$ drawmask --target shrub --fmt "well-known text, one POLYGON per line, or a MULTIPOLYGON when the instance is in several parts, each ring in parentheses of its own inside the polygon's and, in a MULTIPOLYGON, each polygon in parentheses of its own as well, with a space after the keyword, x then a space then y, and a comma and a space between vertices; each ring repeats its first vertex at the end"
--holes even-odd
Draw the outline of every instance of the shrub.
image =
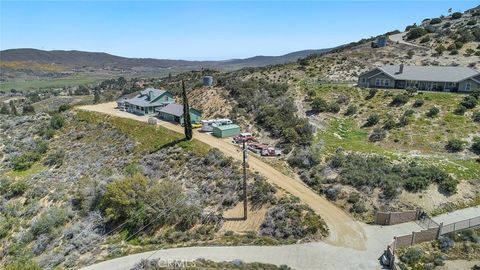
POLYGON ((417 27, 413 28, 411 28, 407 34, 407 40, 411 40, 416 39, 425 35, 428 32, 425 29, 417 27))
POLYGON ((406 104, 409 100, 409 96, 407 94, 403 93, 402 94, 398 94, 394 96, 392 101, 391 104, 393 106, 400 106, 406 104))
POLYGON ((468 21, 467 24, 467 25, 472 26, 477 24, 477 21, 474 19, 472 19, 468 21))
POLYGON ((435 107, 431 107, 427 113, 426 116, 427 114, 427 116, 432 118, 437 116, 439 114, 440 110, 437 107, 433 106, 435 107))
POLYGON ((63 127, 65 121, 64 117, 60 114, 58 113, 53 114, 53 115, 50 120, 50 125, 52 128, 57 130, 63 127))
POLYGON ((315 97, 311 104, 312 110, 316 111, 317 112, 324 112, 328 110, 328 104, 324 99, 320 97, 315 97))
POLYGON ((472 116, 472 120, 475 122, 480 123, 480 111, 476 112, 474 112, 472 116))
POLYGON ((409 109, 405 111, 403 115, 404 116, 408 117, 412 116, 415 112, 414 110, 410 109, 409 109))
POLYGON ((434 18, 429 22, 431 26, 432 25, 438 24, 442 22, 441 18, 434 18))
POLYGON ((440 55, 444 54, 442 53, 447 49, 441 44, 439 45, 435 48, 435 51, 440 55))
POLYGON ((371 88, 370 87, 369 92, 365 99, 367 99, 367 100, 371 99, 375 96, 378 91, 379 90, 375 88, 371 88))
POLYGON ((353 204, 358 202, 359 200, 360 202, 360 194, 357 192, 352 192, 349 196, 347 200, 347 202, 353 204))
POLYGON ((51 207, 44 212, 36 219, 35 219, 31 225, 30 230, 34 236, 38 236, 42 234, 48 233, 58 226, 62 225, 68 220, 68 216, 66 210, 62 208, 56 207, 51 207))
POLYGON ((380 118, 378 114, 374 113, 375 114, 371 114, 367 119, 365 124, 364 125, 364 126, 369 127, 376 125, 379 121, 380 118))
POLYGON ((338 113, 340 110, 340 105, 336 103, 331 103, 330 105, 329 103, 328 110, 329 112, 334 113, 338 113))
POLYGON ((41 268, 37 263, 32 260, 22 260, 18 261, 15 261, 6 263, 5 268, 5 270, 42 270, 42 266, 41 268))
POLYGON ((394 121, 393 117, 389 116, 385 121, 383 127, 384 129, 389 130, 393 129, 396 125, 395 121, 394 121))
POLYGON ((291 166, 299 168, 304 168, 308 169, 316 165, 320 162, 319 157, 319 153, 317 153, 317 149, 312 147, 301 147, 295 148, 295 149, 290 157, 289 156, 288 162, 291 166))
POLYGON ((40 154, 34 151, 30 151, 21 155, 14 157, 11 162, 13 169, 17 171, 21 171, 29 169, 31 166, 41 158, 40 154))
POLYGON ((413 247, 409 247, 405 252, 405 253, 401 255, 400 259, 404 262, 408 264, 413 264, 418 262, 422 259, 423 255, 423 251, 419 248, 413 247))
MULTIPOLYGON (((408 50, 410 51, 407 51, 407 55, 408 59, 412 59, 415 54, 416 53, 412 50, 408 50)), ((421 42, 424 40, 423 38, 421 42)), ((429 41, 424 41, 427 42, 429 41)))
POLYGON ((467 110, 467 108, 466 107, 462 105, 459 105, 455 108, 454 113, 454 114, 459 115, 464 115, 467 110))
POLYGON ((249 189, 249 193, 248 198, 251 202, 254 207, 260 207, 267 203, 275 203, 275 198, 276 188, 267 182, 265 180, 262 176, 258 175, 254 175, 254 181, 249 189))
POLYGON ((458 12, 454 12, 451 16, 452 19, 460 19, 462 17, 462 13, 458 12))
POLYGON ((446 236, 440 236, 438 240, 438 244, 441 251, 443 252, 447 252, 452 248, 454 247, 455 243, 453 240, 446 236))
POLYGON ((430 41, 430 37, 428 36, 423 37, 420 41, 420 43, 426 43, 430 41))
POLYGON ((58 111, 59 112, 63 112, 69 110, 70 110, 71 106, 67 104, 63 104, 59 106, 58 111))
POLYGON ((410 122, 410 121, 409 117, 404 115, 405 116, 400 117, 398 125, 399 127, 403 127, 407 126, 410 122))
POLYGON ((63 163, 65 155, 65 152, 62 150, 58 150, 47 156, 43 164, 51 167, 57 166, 61 166, 63 163))
POLYGON ((474 96, 468 95, 470 96, 465 96, 463 100, 462 100, 460 104, 468 109, 472 109, 475 108, 478 102, 477 98, 474 97, 474 96))
POLYGON ((478 155, 480 155, 480 137, 474 137, 473 140, 473 142, 470 148, 470 150, 474 153, 478 155))
POLYGON ((350 211, 350 212, 359 214, 363 213, 367 211, 367 209, 365 205, 364 201, 358 201, 351 206, 350 211))
POLYGON ((325 191, 325 193, 326 197, 330 200, 335 201, 337 200, 340 193, 340 189, 338 188, 330 188, 325 191))
POLYGON ((416 108, 423 106, 424 102, 424 100, 422 99, 418 99, 413 103, 413 107, 417 107, 416 108))
POLYGON ((450 55, 458 55, 458 53, 459 53, 457 49, 453 49, 452 51, 451 49, 450 55))
POLYGON ((357 112, 357 107, 353 105, 352 105, 348 106, 348 107, 345 113, 346 116, 350 116, 356 114, 357 112))

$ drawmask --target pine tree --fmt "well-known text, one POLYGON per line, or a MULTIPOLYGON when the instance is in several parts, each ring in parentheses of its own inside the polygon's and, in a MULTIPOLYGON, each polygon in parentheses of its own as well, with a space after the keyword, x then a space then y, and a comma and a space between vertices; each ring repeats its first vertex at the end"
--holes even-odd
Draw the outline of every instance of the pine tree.
POLYGON ((193 138, 191 121, 189 112, 189 108, 186 90, 185 85, 183 79, 182 82, 182 92, 183 106, 184 126, 185 132, 185 136, 186 140, 190 140, 193 138))

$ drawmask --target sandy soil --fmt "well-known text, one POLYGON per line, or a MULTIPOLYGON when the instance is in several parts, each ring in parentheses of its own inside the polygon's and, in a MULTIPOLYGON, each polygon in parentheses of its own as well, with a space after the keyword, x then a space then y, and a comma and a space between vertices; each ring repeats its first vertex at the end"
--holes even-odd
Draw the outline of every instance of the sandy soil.
MULTIPOLYGON (((249 209, 247 213, 247 220, 229 220, 225 221, 219 233, 223 233, 227 231, 232 231, 241 234, 249 231, 253 231, 258 232, 268 210, 268 207, 263 207, 255 210, 249 209)), ((224 212, 224 218, 236 218, 243 217, 243 203, 238 203, 235 207, 224 212)))
POLYGON ((445 261, 445 265, 437 268, 435 269, 444 270, 461 270, 470 269, 474 266, 476 265, 480 265, 480 261, 475 261, 457 260, 453 260, 449 261, 445 261))
MULTIPOLYGON (((358 250, 365 250, 365 242, 366 238, 364 230, 359 222, 356 221, 350 216, 338 207, 333 204, 313 191, 297 178, 288 177, 261 160, 261 159, 250 155, 248 161, 251 170, 257 171, 269 181, 293 195, 296 196, 324 219, 330 229, 329 236, 325 241, 331 245, 349 247, 358 250)), ((238 148, 226 141, 218 139, 208 134, 194 130, 194 138, 220 150, 227 155, 239 160, 242 158, 241 153, 238 148)), ((140 121, 146 122, 148 117, 135 115, 115 109, 117 102, 111 102, 95 105, 80 106, 78 109, 98 112, 120 117, 128 118, 140 121)), ((167 122, 159 121, 159 125, 183 134, 183 127, 167 122)))

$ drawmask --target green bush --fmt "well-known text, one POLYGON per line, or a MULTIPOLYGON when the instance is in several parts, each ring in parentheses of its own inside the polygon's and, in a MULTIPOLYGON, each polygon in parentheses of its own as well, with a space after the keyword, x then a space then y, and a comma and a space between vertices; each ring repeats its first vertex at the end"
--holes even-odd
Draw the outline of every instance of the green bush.
POLYGON ((347 116, 355 115, 357 112, 357 107, 354 105, 350 105, 350 107, 349 105, 346 111, 345 114, 347 116))
POLYGON ((405 116, 400 117, 398 125, 399 127, 403 127, 407 126, 410 122, 410 118, 409 117, 404 115, 405 116))
POLYGON ((268 203, 274 204, 276 200, 275 196, 276 188, 267 182, 263 177, 259 175, 255 175, 252 185, 250 185, 249 190, 248 198, 254 207, 260 207, 265 204, 268 203))
POLYGON ((42 269, 37 263, 32 260, 21 260, 19 261, 15 261, 6 263, 5 268, 5 270, 42 270, 42 269))
POLYGON ((378 91, 379 90, 375 88, 371 88, 370 87, 369 92, 365 99, 367 100, 371 99, 375 96, 378 91))
POLYGON ((452 139, 447 142, 447 145, 445 145, 445 149, 446 149, 450 152, 458 152, 463 151, 464 148, 465 150, 465 146, 466 142, 463 141, 458 139, 452 139))
POLYGON ((474 153, 478 155, 480 155, 480 137, 474 137, 473 140, 473 142, 470 148, 470 150, 474 153))
POLYGON ((65 224, 68 219, 67 211, 63 208, 55 207, 51 207, 42 213, 37 219, 32 222, 30 229, 31 233, 35 236, 38 236, 42 234, 50 233, 54 229, 59 226, 65 224))
POLYGON ((477 98, 474 97, 474 96, 468 95, 470 96, 465 96, 463 100, 462 100, 460 104, 468 109, 472 109, 475 108, 478 102, 477 98))
POLYGON ((413 107, 417 107, 416 108, 423 106, 424 102, 424 100, 422 99, 418 99, 413 103, 413 107))
POLYGON ((370 115, 369 116, 366 120, 366 124, 365 122, 364 126, 369 127, 376 125, 379 121, 380 118, 378 114, 375 113, 370 115))
POLYGON ((480 123, 480 111, 476 112, 474 112, 472 116, 472 120, 475 122, 480 123))
POLYGON ((389 116, 385 121, 383 125, 383 128, 387 130, 389 130, 393 129, 396 125, 395 121, 394 121, 393 117, 389 116))
POLYGON ((433 25, 438 24, 442 22, 441 18, 433 18, 432 20, 431 18, 430 25, 433 25))
POLYGON ((402 187, 411 192, 417 192, 426 189, 431 183, 437 183, 442 191, 449 193, 455 193, 457 181, 444 171, 434 166, 422 166, 415 163, 394 163, 383 157, 376 155, 350 154, 345 154, 342 152, 338 152, 330 160, 330 166, 339 170, 338 181, 343 184, 351 185, 357 188, 361 188, 367 186, 373 188, 383 188, 384 197, 391 198, 397 196, 397 187, 402 187))
POLYGON ((30 151, 21 155, 14 157, 11 162, 12 166, 15 171, 21 171, 29 169, 33 164, 39 160, 40 160, 41 156, 40 154, 34 151, 30 151))
POLYGON ((428 33, 425 29, 417 27, 413 27, 415 28, 411 28, 407 34, 407 40, 411 40, 416 39, 423 36, 428 33))
POLYGON ((422 259, 424 254, 422 250, 422 249, 415 247, 409 247, 405 252, 405 253, 400 256, 401 261, 402 261, 408 264, 414 264, 418 262, 422 259))
POLYGON ((458 12, 454 12, 451 16, 452 19, 460 19, 462 17, 462 13, 458 12))
POLYGON ((71 106, 68 104, 63 104, 59 106, 58 111, 59 112, 64 112, 70 110, 71 106))
POLYGON ((50 120, 50 125, 53 129, 57 130, 63 127, 64 123, 65 123, 65 119, 61 114, 57 113, 53 114, 50 120))
POLYGON ((58 150, 54 152, 47 156, 43 164, 51 167, 57 166, 61 166, 63 163, 65 155, 65 152, 62 150, 58 150))
POLYGON ((369 137, 369 141, 374 142, 376 142, 381 141, 385 139, 387 135, 387 131, 383 129, 375 128, 377 129, 374 129, 372 133, 371 133, 369 137))
POLYGON ((409 96, 405 93, 401 93, 403 94, 398 94, 393 97, 391 104, 393 106, 400 106, 406 104, 409 100, 409 96))
POLYGON ((430 37, 428 36, 423 37, 420 41, 420 43, 426 43, 430 41, 430 37))
POLYGON ((432 118, 437 116, 438 115, 440 111, 437 107, 433 106, 433 108, 432 106, 426 114, 427 116, 432 118))
POLYGON ((466 107, 462 105, 459 105, 455 108, 454 113, 454 114, 459 115, 464 115, 467 110, 467 108, 466 107))
POLYGON ((468 21, 467 24, 467 25, 472 26, 477 24, 477 21, 474 19, 472 19, 468 21))

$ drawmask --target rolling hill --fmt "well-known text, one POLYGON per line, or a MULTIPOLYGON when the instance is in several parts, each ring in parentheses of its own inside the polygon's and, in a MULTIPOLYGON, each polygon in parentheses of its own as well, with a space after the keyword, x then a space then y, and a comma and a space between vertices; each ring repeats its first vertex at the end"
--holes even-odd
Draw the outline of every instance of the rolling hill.
POLYGON ((299 58, 305 57, 311 54, 321 54, 329 51, 331 49, 309 50, 305 50, 291 53, 279 56, 258 56, 242 59, 235 59, 219 61, 194 61, 146 58, 128 58, 109 54, 102 52, 89 52, 73 50, 72 51, 56 50, 48 51, 26 48, 20 49, 11 49, 0 51, 0 62, 28 62, 44 64, 55 64, 63 66, 72 67, 111 68, 120 68, 124 69, 139 68, 195 68, 208 67, 229 70, 247 67, 257 67, 275 64, 281 64, 295 61, 299 58))

